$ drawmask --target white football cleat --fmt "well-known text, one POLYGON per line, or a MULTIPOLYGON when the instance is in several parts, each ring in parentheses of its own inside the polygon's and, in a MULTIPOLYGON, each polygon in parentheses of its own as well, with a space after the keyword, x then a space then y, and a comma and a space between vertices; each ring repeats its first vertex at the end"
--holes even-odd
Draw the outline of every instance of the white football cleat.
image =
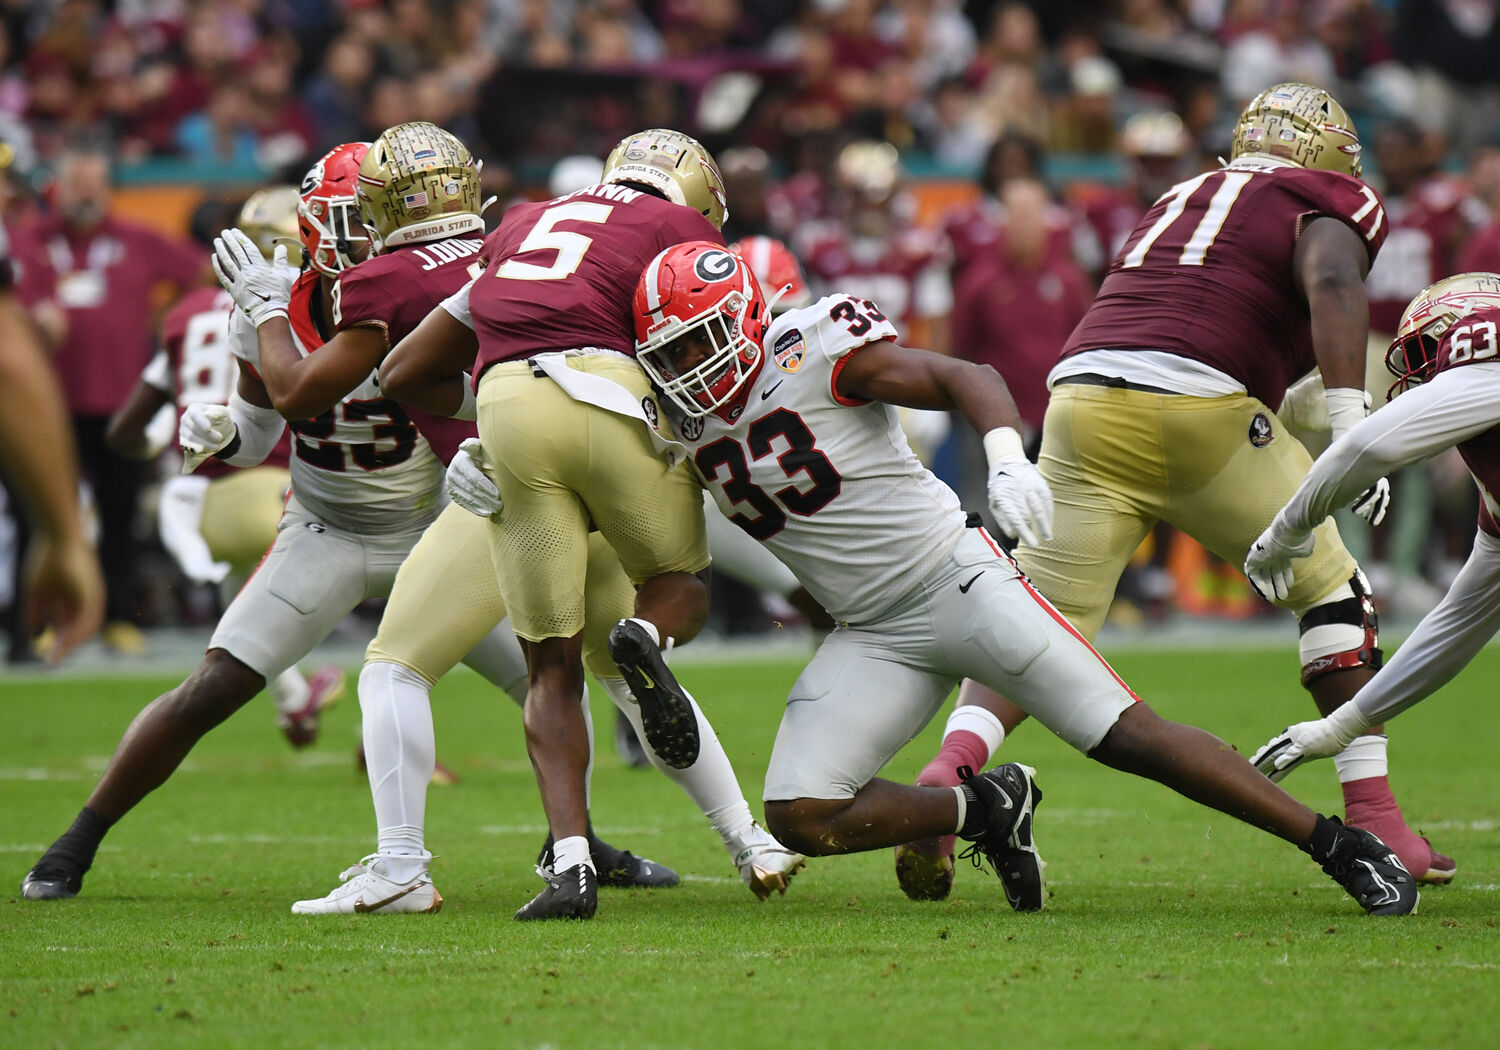
POLYGON ((784 895, 793 876, 805 866, 806 860, 802 855, 784 847, 756 822, 747 837, 746 844, 735 856, 735 863, 745 884, 758 899, 764 901, 775 891, 784 895))
POLYGON ((438 913, 444 900, 436 889, 426 868, 408 882, 397 882, 389 878, 387 867, 378 855, 371 855, 344 871, 340 876, 342 884, 325 897, 294 902, 290 911, 298 915, 347 914, 438 913))

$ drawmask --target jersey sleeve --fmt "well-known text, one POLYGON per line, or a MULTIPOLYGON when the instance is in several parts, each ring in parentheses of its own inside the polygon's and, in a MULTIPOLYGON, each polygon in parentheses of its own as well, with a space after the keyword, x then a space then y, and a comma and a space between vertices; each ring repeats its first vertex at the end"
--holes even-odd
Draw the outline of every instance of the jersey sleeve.
POLYGON ((797 314, 806 316, 801 330, 809 352, 816 354, 829 369, 829 396, 836 403, 850 408, 869 403, 865 400, 842 397, 837 391, 838 377, 849 357, 860 348, 874 342, 898 339, 898 334, 894 325, 873 301, 846 295, 833 295, 820 300, 797 314))
POLYGON ((256 328, 242 309, 235 307, 231 312, 229 324, 229 347, 235 357, 257 368, 259 360, 259 348, 256 328))
POLYGON ((1340 220, 1357 232, 1365 245, 1370 261, 1373 262, 1385 240, 1389 229, 1383 202, 1375 190, 1359 180, 1342 174, 1330 172, 1308 172, 1315 178, 1308 187, 1313 209, 1302 216, 1303 228, 1314 217, 1330 217, 1340 220))
POLYGON ((332 297, 332 317, 336 328, 340 331, 357 327, 375 327, 389 331, 391 306, 401 298, 395 289, 386 288, 382 276, 370 273, 368 268, 352 267, 341 272, 335 284, 332 297))
POLYGON ((157 349, 139 377, 141 382, 169 397, 175 392, 168 355, 166 349, 157 349))

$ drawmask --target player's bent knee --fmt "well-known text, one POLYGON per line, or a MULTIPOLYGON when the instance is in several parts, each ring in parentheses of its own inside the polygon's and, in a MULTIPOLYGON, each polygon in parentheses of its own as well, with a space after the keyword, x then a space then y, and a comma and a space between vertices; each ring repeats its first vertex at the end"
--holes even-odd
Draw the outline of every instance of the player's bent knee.
POLYGON ((1302 665, 1302 684, 1310 689, 1316 680, 1330 674, 1361 667, 1376 671, 1382 666, 1383 653, 1379 646, 1378 621, 1368 583, 1361 571, 1357 570, 1350 580, 1299 614, 1299 653, 1302 665))
POLYGON ((818 856, 842 852, 837 846, 833 833, 836 815, 849 805, 850 799, 832 800, 803 798, 783 801, 766 801, 765 806, 766 827, 783 846, 808 856, 818 856))

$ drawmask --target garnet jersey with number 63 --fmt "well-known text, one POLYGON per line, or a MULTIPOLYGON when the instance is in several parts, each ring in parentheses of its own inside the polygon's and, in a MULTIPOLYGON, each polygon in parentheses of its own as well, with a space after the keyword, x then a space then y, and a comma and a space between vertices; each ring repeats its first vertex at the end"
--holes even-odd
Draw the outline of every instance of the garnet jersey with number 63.
MULTIPOLYGON (((1445 334, 1437 350, 1435 373, 1446 371, 1466 365, 1500 361, 1500 307, 1476 311, 1461 318, 1445 334)), ((1477 483, 1482 496, 1478 526, 1489 535, 1500 537, 1500 424, 1458 444, 1457 449, 1477 483)))
POLYGON ((634 356, 633 293, 643 270, 660 251, 688 240, 706 240, 723 246, 723 236, 701 215, 691 209, 624 186, 600 184, 556 199, 512 207, 484 245, 489 264, 470 289, 470 308, 479 344, 475 381, 487 366, 544 352, 589 347, 610 349, 634 356))
POLYGON ((1292 260, 1297 239, 1310 221, 1325 216, 1343 221, 1358 233, 1373 261, 1388 231, 1383 206, 1376 193, 1360 181, 1338 173, 1243 160, 1176 185, 1148 211, 1113 262, 1095 300, 1064 348, 1063 358, 1091 349, 1158 350, 1200 362, 1241 381, 1249 394, 1274 407, 1290 383, 1315 367, 1308 309, 1294 283, 1292 260))

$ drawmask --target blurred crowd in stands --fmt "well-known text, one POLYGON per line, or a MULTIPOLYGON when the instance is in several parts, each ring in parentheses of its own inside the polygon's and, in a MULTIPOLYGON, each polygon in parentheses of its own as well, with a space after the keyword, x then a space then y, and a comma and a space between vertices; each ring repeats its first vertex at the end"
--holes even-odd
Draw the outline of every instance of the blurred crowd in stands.
MULTIPOLYGON (((590 181, 590 167, 624 133, 643 126, 677 126, 698 135, 722 162, 731 206, 726 238, 768 233, 793 247, 814 287, 859 290, 900 321, 906 343, 991 362, 1010 382, 1034 442, 1046 402, 1045 376, 1114 253, 1156 196, 1226 155, 1233 116, 1254 92, 1285 79, 1324 84, 1352 111, 1365 143, 1366 178, 1383 193, 1393 231, 1369 279, 1372 313, 1370 386, 1379 402, 1386 386, 1378 359, 1408 298, 1437 278, 1466 269, 1500 269, 1500 2, 1486 0, 1032 0, 277 0, 0 0, 0 208, 15 244, 22 296, 48 340, 67 394, 100 528, 113 622, 142 625, 210 615, 172 586, 140 505, 156 467, 124 458, 105 442, 105 426, 151 355, 163 304, 208 277, 203 245, 257 185, 292 182, 327 148, 415 118, 447 126, 484 159, 486 186, 502 203, 567 191, 590 181), (116 189, 165 182, 194 185, 202 198, 190 231, 123 219, 112 205, 116 189)), ((1388 608, 1411 616, 1426 609, 1468 549, 1476 494, 1457 460, 1444 457, 1400 476, 1391 518, 1378 530, 1346 522, 1346 540, 1369 566, 1388 608)), ((1145 546, 1116 610, 1122 624, 1184 611, 1245 617, 1264 610, 1234 568, 1163 532, 1145 546)), ((976 507, 985 504, 978 440, 939 417, 907 420, 918 451, 976 507)), ((719 613, 726 630, 762 628, 784 613, 731 590, 719 613)), ((0 527, 0 552, 15 550, 15 521, 0 527)), ((0 608, 13 601, 0 563, 0 608)))

